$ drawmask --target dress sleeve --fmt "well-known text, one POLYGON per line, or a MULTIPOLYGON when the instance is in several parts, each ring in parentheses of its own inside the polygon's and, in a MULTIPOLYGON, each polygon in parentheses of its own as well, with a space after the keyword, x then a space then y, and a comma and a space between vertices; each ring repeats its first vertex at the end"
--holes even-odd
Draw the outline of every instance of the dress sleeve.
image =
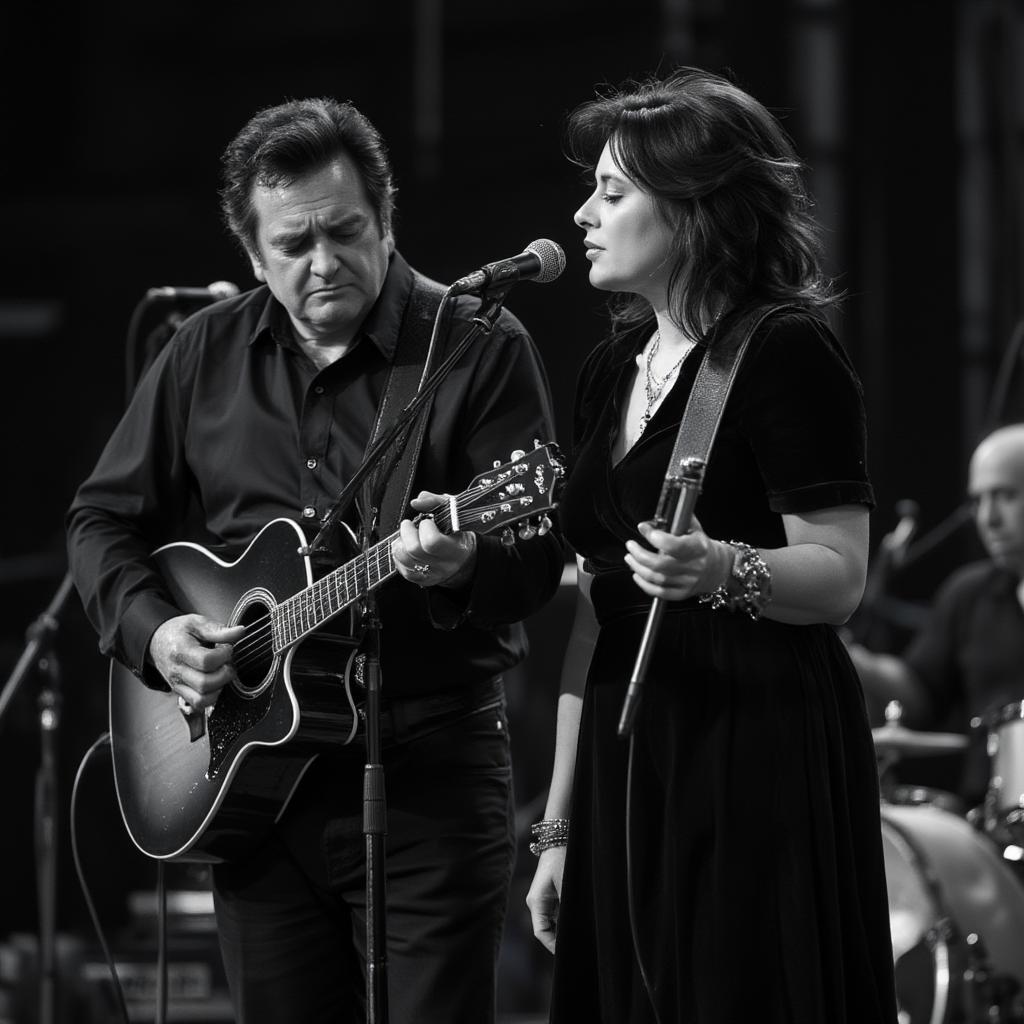
POLYGON ((866 467, 866 427, 861 385, 843 349, 823 322, 803 313, 775 317, 753 340, 736 383, 742 405, 742 429, 750 444, 763 479, 770 508, 778 514, 797 514, 847 504, 875 505, 866 467))

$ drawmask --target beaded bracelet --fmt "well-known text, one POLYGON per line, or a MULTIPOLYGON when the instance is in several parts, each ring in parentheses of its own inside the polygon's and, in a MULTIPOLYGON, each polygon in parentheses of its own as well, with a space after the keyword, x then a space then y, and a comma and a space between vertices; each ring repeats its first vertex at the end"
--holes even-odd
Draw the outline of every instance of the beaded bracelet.
POLYGON ((534 856, 538 856, 547 849, 566 845, 568 841, 569 825, 569 819, 545 819, 532 825, 531 831, 534 841, 530 843, 529 850, 534 856))
POLYGON ((729 581, 711 592, 700 596, 701 603, 710 603, 712 608, 716 610, 723 608, 745 611, 756 622, 771 600, 771 571, 757 550, 744 542, 728 541, 729 545, 737 551, 732 567, 729 581), (728 589, 734 583, 739 585, 738 591, 728 589))

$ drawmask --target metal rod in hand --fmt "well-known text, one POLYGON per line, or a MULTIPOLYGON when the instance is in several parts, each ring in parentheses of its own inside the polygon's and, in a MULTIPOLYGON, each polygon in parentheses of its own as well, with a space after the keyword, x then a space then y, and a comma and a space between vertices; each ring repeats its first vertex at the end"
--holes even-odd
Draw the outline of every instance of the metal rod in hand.
MULTIPOLYGON (((653 523, 659 529, 666 529, 674 535, 681 535, 689 530, 696 502, 700 494, 706 463, 699 458, 683 459, 679 474, 670 473, 665 479, 653 523)), ((665 600, 656 596, 652 601, 634 668, 623 703, 618 728, 619 737, 628 738, 632 732, 648 669, 664 610, 665 600)))

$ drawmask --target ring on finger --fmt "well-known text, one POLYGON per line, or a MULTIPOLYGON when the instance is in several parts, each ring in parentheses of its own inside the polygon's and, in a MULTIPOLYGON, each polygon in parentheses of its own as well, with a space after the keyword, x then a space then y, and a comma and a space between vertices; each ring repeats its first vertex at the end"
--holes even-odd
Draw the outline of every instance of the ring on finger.
POLYGON ((417 563, 412 566, 413 571, 421 575, 427 574, 430 570, 430 566, 426 564, 421 563, 417 563))

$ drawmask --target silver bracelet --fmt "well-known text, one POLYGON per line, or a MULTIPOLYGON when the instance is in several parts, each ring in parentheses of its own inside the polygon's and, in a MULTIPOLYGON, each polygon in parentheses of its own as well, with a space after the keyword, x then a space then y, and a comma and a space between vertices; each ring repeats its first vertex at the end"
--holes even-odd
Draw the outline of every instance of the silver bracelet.
POLYGON ((754 620, 759 619, 771 600, 772 594, 770 569, 756 549, 746 543, 738 541, 728 541, 729 545, 736 550, 729 581, 711 592, 700 596, 700 602, 710 604, 713 609, 743 610, 754 620))
POLYGON ((544 851, 548 849, 567 845, 569 830, 569 819, 559 819, 545 819, 532 825, 531 832, 534 841, 529 844, 529 850, 534 856, 538 856, 544 851))

